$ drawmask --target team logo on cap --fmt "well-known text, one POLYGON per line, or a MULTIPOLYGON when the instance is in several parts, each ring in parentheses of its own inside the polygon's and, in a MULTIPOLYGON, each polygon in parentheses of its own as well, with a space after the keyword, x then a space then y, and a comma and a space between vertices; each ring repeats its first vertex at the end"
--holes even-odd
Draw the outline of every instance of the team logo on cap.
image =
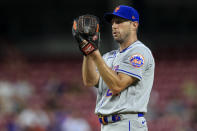
POLYGON ((132 19, 136 19, 135 16, 132 16, 132 19))
POLYGON ((139 54, 137 54, 133 55, 130 59, 130 62, 132 66, 137 68, 141 67, 144 63, 144 57, 143 56, 139 54))
POLYGON ((115 8, 115 12, 117 12, 120 8, 120 6, 119 6, 115 8))

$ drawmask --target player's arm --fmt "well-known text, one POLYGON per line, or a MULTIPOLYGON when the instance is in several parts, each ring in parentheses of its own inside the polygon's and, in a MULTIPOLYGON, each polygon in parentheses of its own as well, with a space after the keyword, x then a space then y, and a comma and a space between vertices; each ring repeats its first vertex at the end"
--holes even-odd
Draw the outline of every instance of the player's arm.
POLYGON ((106 65, 106 64, 101 56, 100 52, 97 50, 95 51, 91 54, 90 55, 94 61, 100 74, 102 78, 108 86, 112 92, 113 96, 114 95, 119 93, 130 85, 134 83, 137 79, 137 78, 132 77, 123 73, 118 73, 118 74, 106 65))
POLYGON ((100 73, 96 72, 96 66, 93 60, 92 61, 92 57, 88 56, 84 56, 83 60, 82 69, 82 74, 83 82, 86 87, 92 87, 98 84, 99 78, 99 74, 100 73))
POLYGON ((98 49, 98 47, 100 40, 99 21, 98 17, 91 15, 86 14, 88 15, 83 15, 76 18, 73 22, 72 33, 74 37, 78 44, 78 46, 80 50, 84 56, 82 68, 82 76, 84 85, 88 87, 95 86, 98 82, 99 78, 99 74, 96 71, 96 66, 94 62, 90 56, 88 55, 90 54, 96 50, 98 49))

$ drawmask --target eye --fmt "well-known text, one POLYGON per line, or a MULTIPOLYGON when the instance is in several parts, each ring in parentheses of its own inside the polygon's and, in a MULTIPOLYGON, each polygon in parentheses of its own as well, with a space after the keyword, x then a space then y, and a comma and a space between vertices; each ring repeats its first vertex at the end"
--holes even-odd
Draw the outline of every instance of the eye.
POLYGON ((123 22, 123 21, 119 19, 114 22, 117 24, 119 24, 123 22))
POLYGON ((128 20, 120 18, 116 19, 112 19, 111 23, 113 24, 114 23, 118 24, 122 23, 126 21, 128 21, 128 20))
POLYGON ((113 23, 120 24, 122 21, 118 19, 115 19, 111 21, 112 25, 113 23))

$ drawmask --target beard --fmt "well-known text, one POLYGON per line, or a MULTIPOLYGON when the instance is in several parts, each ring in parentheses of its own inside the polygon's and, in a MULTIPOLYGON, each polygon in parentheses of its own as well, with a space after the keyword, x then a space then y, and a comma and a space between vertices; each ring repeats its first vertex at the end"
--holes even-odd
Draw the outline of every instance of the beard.
POLYGON ((115 41, 121 44, 123 41, 123 40, 120 33, 119 32, 115 34, 113 32, 112 35, 115 41))
POLYGON ((120 45, 126 41, 127 41, 129 37, 129 32, 128 34, 122 35, 120 34, 116 36, 113 35, 114 40, 120 44, 120 45))
POLYGON ((130 38, 131 33, 131 29, 130 26, 127 28, 123 30, 125 31, 117 30, 113 30, 112 28, 112 33, 114 40, 120 44, 121 45, 123 43, 127 42, 130 38))
POLYGON ((115 39, 114 37, 114 40, 120 44, 121 44, 125 41, 122 39, 115 39))

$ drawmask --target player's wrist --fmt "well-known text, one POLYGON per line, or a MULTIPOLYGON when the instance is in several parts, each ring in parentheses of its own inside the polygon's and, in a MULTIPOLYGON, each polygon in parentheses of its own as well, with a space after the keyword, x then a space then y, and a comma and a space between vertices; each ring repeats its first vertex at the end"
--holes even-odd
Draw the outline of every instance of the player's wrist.
POLYGON ((97 57, 101 56, 100 51, 97 49, 90 54, 89 55, 94 61, 97 57))

